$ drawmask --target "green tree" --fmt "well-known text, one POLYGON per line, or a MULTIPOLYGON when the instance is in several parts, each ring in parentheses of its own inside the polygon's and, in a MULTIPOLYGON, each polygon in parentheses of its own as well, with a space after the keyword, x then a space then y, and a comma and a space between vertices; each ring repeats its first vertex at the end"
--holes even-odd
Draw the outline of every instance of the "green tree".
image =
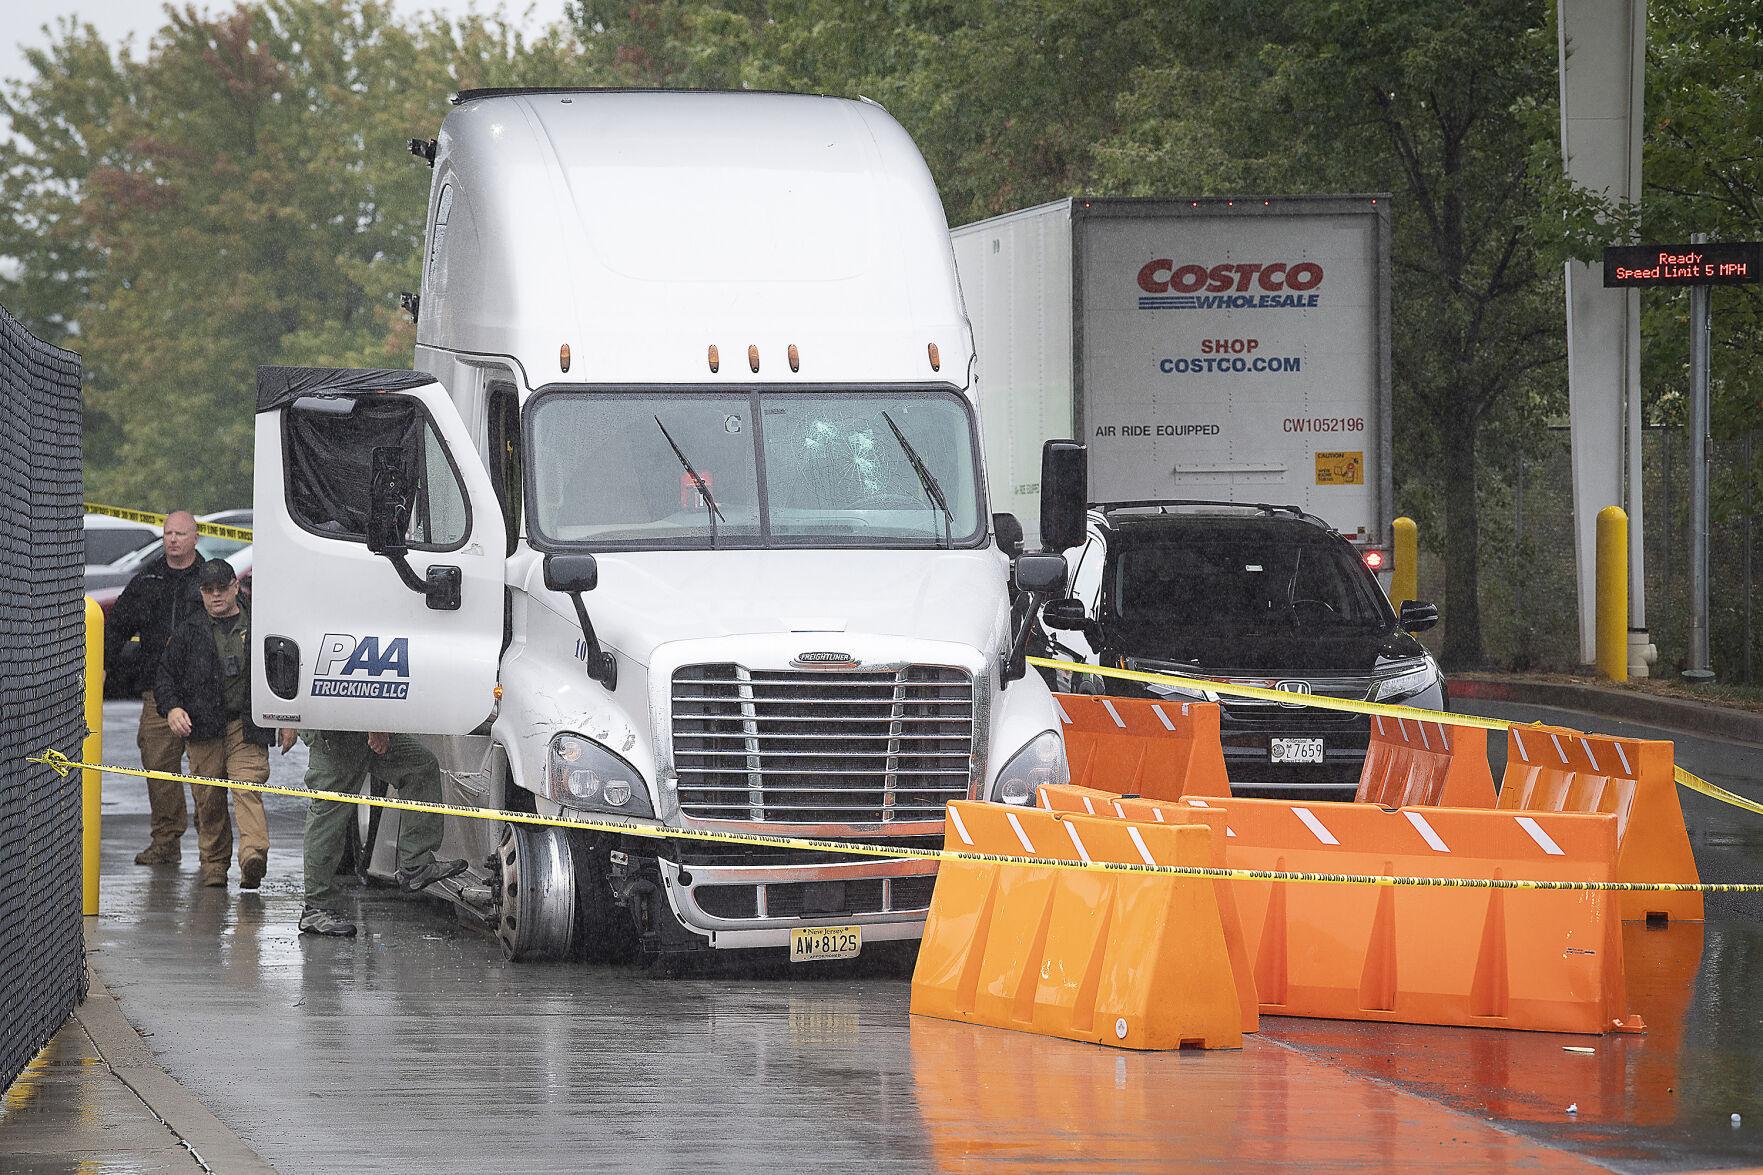
POLYGON ((530 44, 494 20, 402 22, 384 0, 269 0, 210 15, 172 8, 139 62, 108 50, 90 28, 64 23, 49 48, 29 59, 35 76, 9 84, 0 103, 16 137, 0 148, 0 197, 13 214, 0 222, 0 254, 17 259, 17 273, 0 282, 0 298, 32 327, 84 353, 88 379, 88 488, 94 496, 152 507, 233 505, 250 499, 253 370, 263 363, 409 365, 415 333, 397 308, 397 291, 416 288, 430 172, 404 150, 407 138, 432 135, 454 89, 477 85, 565 80, 578 68, 573 40, 556 31, 530 44))

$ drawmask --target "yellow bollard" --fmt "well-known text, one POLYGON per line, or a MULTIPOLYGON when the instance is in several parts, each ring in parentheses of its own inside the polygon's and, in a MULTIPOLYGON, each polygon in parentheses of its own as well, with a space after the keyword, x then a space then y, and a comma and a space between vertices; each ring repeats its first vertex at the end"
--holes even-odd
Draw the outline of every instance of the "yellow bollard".
POLYGON ((1596 518, 1596 578, 1595 663, 1600 674, 1614 681, 1627 681, 1629 656, 1628 639, 1628 544, 1628 521, 1625 511, 1613 505, 1601 509, 1596 518))
POLYGON ((1399 610, 1402 603, 1418 598, 1417 583, 1418 579, 1417 562, 1418 546, 1417 525, 1413 519, 1402 515, 1394 520, 1392 525, 1393 537, 1393 571, 1390 589, 1391 600, 1399 610))
MULTIPOLYGON (((88 732, 82 744, 82 758, 89 763, 102 762, 103 691, 104 675, 104 614, 97 602, 90 597, 85 598, 86 648, 84 711, 88 732)), ((86 768, 82 773, 83 912, 87 917, 99 914, 99 891, 101 772, 86 768)))

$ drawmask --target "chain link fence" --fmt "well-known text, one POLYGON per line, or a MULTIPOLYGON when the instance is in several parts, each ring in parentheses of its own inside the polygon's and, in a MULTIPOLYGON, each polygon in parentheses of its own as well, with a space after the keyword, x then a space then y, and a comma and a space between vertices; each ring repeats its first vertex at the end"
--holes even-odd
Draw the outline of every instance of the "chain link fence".
POLYGON ((85 731, 83 704, 84 627, 82 597, 83 541, 80 358, 35 339, 0 307, 0 1090, 9 1085, 86 994, 82 929, 80 780, 77 773, 64 778, 25 759, 50 747, 77 758, 85 731))
MULTIPOLYGON (((1488 473, 1481 479, 1481 600, 1484 643, 1489 666, 1511 670, 1569 671, 1580 667, 1573 534, 1573 496, 1568 432, 1555 428, 1503 475, 1488 473)), ((1717 679, 1726 684, 1763 685, 1763 594, 1757 581, 1763 570, 1763 491, 1763 432, 1714 442, 1710 470, 1710 651, 1717 679)), ((1676 678, 1686 659, 1689 622, 1688 565, 1689 446, 1682 426, 1653 426, 1644 431, 1642 468, 1645 517, 1648 628, 1660 655, 1653 675, 1676 678)), ((1449 560, 1434 544, 1443 536, 1422 533, 1421 595, 1440 600, 1449 560)))

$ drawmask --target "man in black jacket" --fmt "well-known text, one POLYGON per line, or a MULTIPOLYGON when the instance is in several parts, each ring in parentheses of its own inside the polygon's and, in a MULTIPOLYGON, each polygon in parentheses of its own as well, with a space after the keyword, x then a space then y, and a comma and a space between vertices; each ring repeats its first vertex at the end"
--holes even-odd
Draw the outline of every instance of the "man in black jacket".
MULTIPOLYGON (((128 690, 143 692, 143 709, 136 733, 143 768, 174 773, 182 772, 185 740, 171 730, 156 704, 154 689, 159 659, 174 629, 185 619, 203 615, 197 585, 199 562, 196 550, 196 522, 188 511, 176 511, 166 517, 163 529, 163 553, 145 565, 128 584, 107 615, 104 644, 107 675, 116 677, 129 672, 128 690), (139 657, 131 671, 124 663, 124 653, 135 636, 139 636, 139 657)), ((147 783, 151 815, 151 844, 134 858, 139 865, 176 864, 181 857, 180 840, 189 823, 182 783, 151 778, 147 783)))
MULTIPOLYGON (((199 580, 203 612, 184 620, 174 631, 159 661, 154 696, 170 730, 187 741, 191 774, 254 783, 265 783, 269 774, 268 750, 273 734, 250 719, 250 617, 239 600, 239 585, 232 567, 223 559, 209 559, 201 565, 199 580)), ((228 814, 227 789, 192 784, 203 885, 224 887, 233 843, 232 824, 228 814)), ((233 808, 238 821, 241 889, 257 889, 266 870, 269 843, 262 794, 235 790, 233 808)))

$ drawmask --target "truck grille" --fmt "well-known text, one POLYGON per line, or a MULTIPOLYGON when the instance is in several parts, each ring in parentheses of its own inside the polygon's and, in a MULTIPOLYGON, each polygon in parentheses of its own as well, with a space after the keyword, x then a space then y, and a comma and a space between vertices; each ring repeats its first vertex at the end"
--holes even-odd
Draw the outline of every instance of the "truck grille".
POLYGON ((967 798, 973 769, 974 703, 972 678, 960 668, 914 665, 895 670, 770 671, 717 662, 680 667, 672 678, 672 737, 681 811, 694 818, 793 824, 869 824, 941 820, 947 800, 967 798))

